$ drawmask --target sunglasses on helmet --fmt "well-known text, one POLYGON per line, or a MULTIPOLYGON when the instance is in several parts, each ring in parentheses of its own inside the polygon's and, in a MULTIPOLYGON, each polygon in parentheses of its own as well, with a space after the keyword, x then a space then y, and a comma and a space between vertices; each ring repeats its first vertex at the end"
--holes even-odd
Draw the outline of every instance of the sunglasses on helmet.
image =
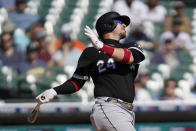
POLYGON ((121 24, 125 24, 120 20, 114 20, 115 22, 121 24))

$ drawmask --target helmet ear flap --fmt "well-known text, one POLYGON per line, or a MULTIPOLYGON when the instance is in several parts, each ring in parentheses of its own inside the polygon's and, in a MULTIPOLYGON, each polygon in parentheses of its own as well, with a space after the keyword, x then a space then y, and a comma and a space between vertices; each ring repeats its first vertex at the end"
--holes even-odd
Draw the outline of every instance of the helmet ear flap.
POLYGON ((105 35, 102 33, 106 32, 104 33, 108 32, 112 32, 115 28, 117 25, 117 23, 113 20, 110 21, 101 25, 100 24, 100 28, 97 28, 100 39, 103 39, 103 35, 105 35), (99 30, 98 31, 98 29, 99 29, 99 30))
POLYGON ((114 30, 117 25, 117 23, 116 22, 112 20, 112 21, 109 22, 105 24, 103 24, 104 28, 103 26, 104 32, 112 32, 114 30))

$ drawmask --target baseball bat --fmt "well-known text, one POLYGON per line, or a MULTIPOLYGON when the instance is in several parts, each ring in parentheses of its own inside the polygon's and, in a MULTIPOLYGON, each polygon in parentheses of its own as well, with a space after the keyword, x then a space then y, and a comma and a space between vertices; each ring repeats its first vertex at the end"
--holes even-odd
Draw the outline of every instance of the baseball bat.
POLYGON ((42 104, 39 100, 37 104, 35 107, 29 116, 28 115, 27 121, 32 124, 33 123, 36 121, 38 114, 41 103, 42 104))

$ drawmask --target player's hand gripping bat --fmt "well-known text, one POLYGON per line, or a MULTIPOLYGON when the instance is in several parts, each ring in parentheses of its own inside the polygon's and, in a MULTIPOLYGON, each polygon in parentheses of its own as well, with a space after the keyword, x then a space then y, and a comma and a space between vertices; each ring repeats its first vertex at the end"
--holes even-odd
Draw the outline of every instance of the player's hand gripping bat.
POLYGON ((34 123, 35 122, 38 115, 39 109, 41 104, 46 103, 47 103, 54 98, 54 96, 58 95, 57 94, 55 90, 53 89, 49 89, 45 91, 36 97, 36 99, 38 102, 36 106, 29 116, 28 115, 28 119, 27 119, 29 123, 34 123))
POLYGON ((36 121, 38 114, 41 103, 42 104, 39 100, 37 104, 35 107, 29 116, 28 115, 27 121, 32 124, 33 123, 36 121))

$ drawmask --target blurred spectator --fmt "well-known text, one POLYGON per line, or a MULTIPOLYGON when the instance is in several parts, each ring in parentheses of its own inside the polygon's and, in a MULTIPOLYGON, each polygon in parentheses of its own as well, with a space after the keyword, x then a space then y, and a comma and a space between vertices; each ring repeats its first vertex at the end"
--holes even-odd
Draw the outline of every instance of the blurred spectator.
POLYGON ((174 13, 170 16, 167 17, 164 23, 164 30, 167 31, 171 30, 172 29, 172 25, 173 21, 177 20, 181 21, 180 31, 189 33, 190 35, 191 33, 191 24, 190 19, 186 16, 185 15, 184 9, 185 7, 184 3, 181 1, 176 1, 173 6, 173 8, 175 11, 175 13, 174 13))
POLYGON ((35 39, 37 43, 38 41, 39 48, 39 52, 38 57, 39 59, 44 61, 47 65, 48 67, 52 67, 54 64, 53 59, 52 61, 52 56, 49 51, 48 48, 48 46, 47 35, 45 31, 39 31, 35 33, 35 39))
POLYGON ((21 28, 26 31, 28 29, 30 29, 28 28, 39 20, 39 17, 36 15, 29 14, 24 12, 26 7, 26 0, 16 0, 16 6, 15 4, 16 8, 15 11, 14 11, 10 13, 9 14, 8 16, 11 21, 17 25, 17 27, 21 28))
POLYGON ((193 46, 193 44, 191 38, 189 34, 185 32, 182 32, 180 29, 182 22, 178 20, 174 20, 176 21, 173 21, 171 30, 169 31, 164 32, 160 37, 160 43, 162 48, 164 45, 164 41, 165 43, 166 39, 173 39, 176 47, 178 49, 186 50, 190 50, 193 46))
POLYGON ((142 86, 141 82, 139 80, 135 80, 135 100, 140 101, 152 100, 151 96, 147 89, 143 87, 142 86))
POLYGON ((146 88, 146 84, 147 82, 150 78, 150 77, 149 73, 145 71, 145 72, 140 73, 138 77, 138 78, 140 82, 142 87, 145 88, 146 88))
POLYGON ((30 28, 28 33, 31 41, 35 42, 37 40, 36 37, 36 33, 39 32, 45 32, 45 29, 42 24, 38 23, 35 24, 30 27, 32 28, 30 28))
POLYGON ((167 12, 165 8, 163 8, 165 7, 159 4, 159 0, 145 0, 147 5, 146 4, 143 10, 145 10, 145 14, 143 20, 144 31, 149 38, 153 39, 157 39, 157 37, 160 37, 158 36, 157 35, 157 28, 159 31, 159 24, 162 23, 165 19, 165 17, 167 12))
POLYGON ((13 42, 13 33, 4 32, 1 34, 1 38, 0 53, 0 58, 2 65, 6 65, 12 68, 16 71, 18 71, 19 67, 19 64, 23 62, 25 57, 24 58, 24 53, 16 46, 15 45, 13 42))
POLYGON ((162 48, 160 51, 157 51, 152 59, 152 63, 157 64, 167 64, 173 69, 178 66, 180 65, 181 61, 176 49, 176 47, 174 41, 171 39, 166 39, 165 42, 165 46, 163 47, 162 48))
POLYGON ((22 29, 18 28, 14 31, 14 42, 24 53, 26 50, 26 48, 30 42, 30 41, 26 33, 26 31, 25 33, 22 29))
MULTIPOLYGON (((37 23, 31 26, 31 28, 30 28, 28 33, 29 37, 32 42, 36 42, 37 40, 37 33, 40 32, 46 32, 46 30, 43 25, 43 24, 39 22, 40 23, 37 23)), ((53 34, 49 34, 45 33, 46 35, 45 39, 47 44, 47 49, 50 54, 51 55, 52 55, 56 52, 56 48, 55 46, 57 39, 55 35, 53 34)))
POLYGON ((146 13, 145 22, 146 20, 151 22, 154 23, 160 23, 164 21, 165 19, 165 15, 166 17, 167 12, 164 6, 163 6, 159 4, 159 0, 147 0, 146 13))
POLYGON ((12 12, 15 8, 15 4, 16 0, 0 0, 0 8, 5 8, 8 12, 12 12))
POLYGON ((57 65, 62 67, 67 65, 75 67, 77 66, 77 62, 82 52, 86 47, 83 43, 78 40, 72 40, 71 35, 72 29, 68 22, 67 23, 63 25, 61 31, 61 38, 56 44, 56 46, 57 52, 54 54, 53 59, 57 65))
POLYGON ((139 42, 143 49, 150 50, 154 51, 155 50, 158 48, 158 43, 154 40, 153 40, 146 35, 143 30, 143 26, 142 24, 138 24, 140 25, 136 25, 135 27, 132 27, 132 31, 130 32, 128 36, 125 40, 125 43, 135 42, 139 42))
POLYGON ((177 81, 175 79, 171 78, 169 80, 168 78, 165 82, 163 93, 160 97, 160 100, 176 100, 180 98, 175 95, 175 90, 177 87, 177 81))
POLYGON ((28 45, 26 51, 26 56, 27 56, 24 62, 20 63, 19 72, 21 74, 25 74, 23 75, 30 74, 31 74, 35 76, 41 76, 46 73, 47 69, 47 66, 44 61, 38 59, 38 54, 39 48, 38 44, 34 43, 32 43, 28 45))
POLYGON ((142 22, 146 15, 146 8, 145 4, 141 1, 135 0, 116 0, 118 1, 114 2, 113 9, 111 9, 121 14, 122 15, 128 15, 130 17, 132 25, 134 26, 142 23, 142 22))
POLYGON ((16 28, 16 25, 13 23, 8 19, 6 19, 2 24, 2 32, 14 32, 16 28))

